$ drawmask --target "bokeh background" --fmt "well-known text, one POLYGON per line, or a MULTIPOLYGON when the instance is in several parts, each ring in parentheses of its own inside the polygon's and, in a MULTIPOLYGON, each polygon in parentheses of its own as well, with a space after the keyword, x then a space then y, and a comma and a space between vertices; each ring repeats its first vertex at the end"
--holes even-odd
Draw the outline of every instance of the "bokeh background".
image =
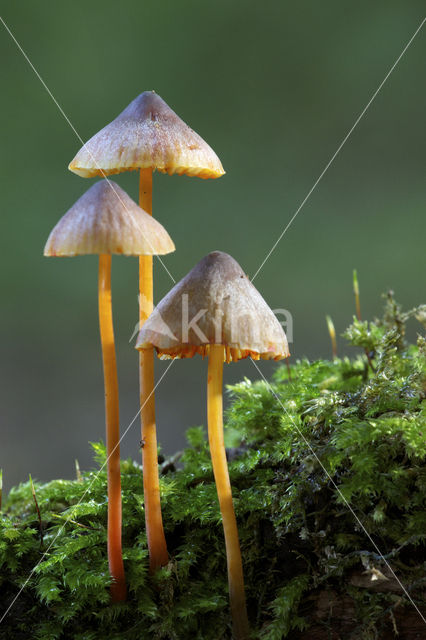
MULTIPOLYGON (((154 88, 218 153, 228 174, 217 181, 154 175, 154 214, 167 228, 178 248, 164 259, 177 281, 204 255, 215 248, 231 253, 252 276, 425 15, 425 2, 375 1, 233 1, 102 1, 61 3, 2 0, 2 16, 84 141, 110 121, 141 91, 154 88)), ((93 182, 71 174, 66 167, 81 144, 4 28, 0 25, 1 94, 0 109, 1 242, 0 393, 1 430, 0 459, 6 487, 27 479, 29 473, 41 480, 73 476, 75 457, 84 469, 93 465, 89 442, 104 437, 103 389, 97 318, 97 258, 43 259, 42 250, 52 226, 93 182)), ((363 315, 370 318, 381 312, 381 293, 391 287, 405 308, 424 302, 425 172, 426 26, 420 33, 256 279, 256 284, 272 308, 283 307, 291 311, 294 322, 293 357, 327 357, 331 354, 324 314, 330 313, 340 334, 353 316, 352 268, 358 268, 363 315)), ((158 435, 166 454, 183 446, 185 428, 205 422, 205 361, 175 362, 157 391, 158 435)), ((137 259, 117 257, 113 261, 113 292, 121 399, 121 419, 123 431, 138 411, 137 355, 129 341, 137 320, 137 259)), ((250 361, 226 366, 226 382, 259 377, 250 361)), ((137 419, 122 442, 122 455, 139 458, 139 424, 137 419)), ((155 268, 156 301, 170 289, 172 283, 157 261, 155 268)), ((128 172, 113 179, 137 199, 137 174, 128 172)), ((274 366, 260 363, 266 376, 274 366)), ((164 371, 165 363, 157 363, 157 376, 164 371)), ((340 338, 339 354, 348 352, 340 338)))

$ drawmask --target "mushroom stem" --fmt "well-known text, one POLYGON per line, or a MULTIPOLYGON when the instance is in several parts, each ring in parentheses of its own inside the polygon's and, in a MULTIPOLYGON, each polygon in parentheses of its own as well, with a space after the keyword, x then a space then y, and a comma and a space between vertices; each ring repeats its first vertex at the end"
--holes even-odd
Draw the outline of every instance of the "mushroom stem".
POLYGON ((233 623, 233 632, 235 640, 247 640, 249 636, 249 629, 245 598, 243 572, 237 525, 232 499, 232 495, 225 450, 223 430, 223 402, 222 397, 223 375, 224 349, 223 345, 210 345, 208 365, 208 428, 210 449, 214 474, 222 517, 226 548, 230 604, 233 623))
MULTIPOLYGON (((141 421, 142 429, 142 456, 146 530, 151 573, 168 564, 168 555, 162 519, 160 499, 158 460, 155 414, 154 379, 154 349, 144 349, 139 352, 141 421)), ((153 263, 152 256, 139 256, 139 313, 140 329, 153 310, 153 263)), ((139 197, 139 203, 142 209, 152 215, 152 168, 140 170, 139 197)))
POLYGON ((108 491, 108 554, 109 568, 113 581, 111 588, 111 597, 114 602, 124 601, 126 597, 126 587, 122 555, 121 526, 122 519, 121 506, 120 452, 119 441, 119 416, 118 385, 111 299, 111 255, 100 254, 99 259, 99 277, 98 292, 100 332, 102 351, 104 378, 106 423, 107 459, 108 491))

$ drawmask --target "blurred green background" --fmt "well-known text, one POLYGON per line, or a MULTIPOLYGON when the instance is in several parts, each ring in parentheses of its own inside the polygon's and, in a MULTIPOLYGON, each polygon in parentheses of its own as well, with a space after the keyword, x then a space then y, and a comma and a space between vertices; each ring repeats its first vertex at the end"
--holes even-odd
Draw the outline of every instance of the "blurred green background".
MULTIPOLYGON (((141 91, 154 88, 218 153, 228 174, 218 181, 154 175, 154 215, 166 226, 178 249, 164 259, 177 281, 204 255, 215 248, 231 253, 252 276, 425 15, 424 1, 246 1, 201 3, 187 0, 58 3, 2 0, 2 16, 84 141, 109 122, 141 91)), ((73 476, 75 457, 83 468, 93 465, 88 441, 104 437, 103 390, 97 319, 97 258, 43 259, 43 245, 53 225, 92 183, 68 172, 67 166, 81 144, 4 28, 0 28, 1 89, 0 116, 1 144, 1 341, 1 428, 0 461, 7 487, 32 475, 41 480, 73 476)), ((425 171, 424 115, 426 110, 426 26, 420 33, 256 279, 256 285, 272 308, 290 309, 294 320, 293 358, 331 355, 324 314, 330 313, 340 335, 353 315, 352 268, 358 268, 363 315, 370 318, 381 311, 380 294, 391 286, 406 308, 424 301, 425 171)), ((166 453, 183 446, 185 428, 205 422, 205 362, 197 358, 174 363, 157 392, 159 438, 166 453)), ((113 291, 121 398, 121 419, 123 431, 138 410, 137 354, 129 340, 137 320, 137 260, 117 256, 113 261, 113 291)), ((137 419, 123 440, 122 454, 139 459, 139 424, 137 419)), ((258 376, 250 361, 226 366, 226 382, 258 376)), ((155 269, 155 296, 157 301, 170 289, 172 283, 157 261, 155 269)), ((137 199, 137 173, 126 173, 113 179, 137 199)), ((261 362, 267 376, 274 366, 261 362)), ((157 363, 158 377, 167 365, 157 363)), ((340 338, 339 354, 347 352, 340 338)))

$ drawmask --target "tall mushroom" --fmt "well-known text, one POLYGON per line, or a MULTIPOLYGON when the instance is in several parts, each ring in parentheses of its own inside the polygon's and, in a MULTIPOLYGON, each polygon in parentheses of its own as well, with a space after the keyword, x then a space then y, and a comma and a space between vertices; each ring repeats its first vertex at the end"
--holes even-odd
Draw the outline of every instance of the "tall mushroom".
POLYGON ((136 348, 142 351, 154 347, 160 357, 179 358, 192 357, 197 353, 208 357, 208 382, 207 397, 209 444, 223 523, 227 557, 229 592, 235 639, 240 640, 249 638, 249 631, 245 600, 242 564, 236 520, 234 511, 223 436, 222 393, 223 361, 230 362, 248 357, 278 360, 289 356, 287 341, 283 329, 271 310, 237 263, 230 255, 216 251, 203 258, 163 299, 141 329, 137 341, 136 348))
MULTIPOLYGON (((213 178, 223 175, 224 171, 219 159, 209 145, 196 133, 153 91, 145 91, 136 98, 115 119, 96 134, 83 146, 69 165, 70 170, 83 177, 103 176, 140 168, 139 195, 139 205, 152 215, 152 171, 157 170, 164 173, 213 178)), ((155 412, 153 358, 153 351, 148 349, 139 354, 140 384, 140 398, 143 448, 142 452, 144 475, 145 514, 151 572, 168 563, 168 556, 162 521, 159 490, 155 412)), ((153 269, 151 256, 141 256, 139 263, 139 287, 140 297, 139 318, 141 327, 153 310, 153 269)))
POLYGON ((111 254, 139 255, 165 254, 174 250, 174 244, 163 226, 140 208, 117 184, 101 180, 93 185, 68 211, 51 231, 44 250, 44 255, 57 257, 99 253, 99 275, 98 290, 99 318, 104 374, 107 454, 108 494, 108 557, 110 573, 113 579, 111 593, 113 601, 122 601, 127 597, 121 545, 121 495, 119 429, 119 400, 111 298, 111 254))

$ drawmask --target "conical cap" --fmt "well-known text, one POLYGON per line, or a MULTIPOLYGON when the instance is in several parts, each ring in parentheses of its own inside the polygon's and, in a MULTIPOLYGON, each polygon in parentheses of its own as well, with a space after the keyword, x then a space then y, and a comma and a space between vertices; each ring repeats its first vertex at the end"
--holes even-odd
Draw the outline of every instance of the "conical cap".
POLYGON ((44 256, 70 256, 90 254, 158 255, 174 251, 174 244, 164 227, 136 204, 118 184, 105 180, 97 182, 87 191, 78 200, 59 221, 50 234, 44 250, 44 256))
POLYGON ((183 121, 155 92, 146 91, 133 100, 119 116, 95 135, 83 146, 69 165, 70 170, 83 177, 111 174, 142 168, 151 168, 169 174, 183 174, 205 178, 217 178, 225 173, 218 157, 208 144, 183 121))
POLYGON ((191 357, 196 353, 207 356, 210 344, 222 344, 225 348, 225 357, 227 361, 236 360, 250 356, 256 359, 262 358, 278 360, 289 356, 287 340, 281 325, 265 301, 234 259, 226 253, 215 251, 203 258, 162 300, 144 324, 138 336, 136 348, 141 349, 154 346, 161 357, 191 357))

